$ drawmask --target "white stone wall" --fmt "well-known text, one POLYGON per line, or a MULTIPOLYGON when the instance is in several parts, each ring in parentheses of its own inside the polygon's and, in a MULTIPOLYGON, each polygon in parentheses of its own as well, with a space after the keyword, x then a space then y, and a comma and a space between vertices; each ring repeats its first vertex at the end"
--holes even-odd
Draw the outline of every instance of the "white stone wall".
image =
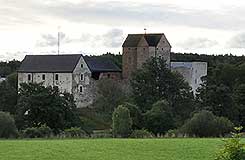
POLYGON ((49 86, 57 86, 61 92, 66 92, 71 93, 72 89, 72 73, 18 73, 18 87, 20 87, 20 84, 23 83, 42 83, 42 85, 46 87, 49 86), (32 76, 30 81, 28 81, 28 75, 32 76), (58 74, 58 80, 55 80, 55 75, 58 74), (42 76, 45 75, 45 80, 42 79, 42 76))
POLYGON ((191 87, 195 96, 197 90, 199 86, 200 87, 203 82, 202 82, 201 78, 207 75, 207 63, 205 62, 171 62, 171 70, 179 72, 185 79, 189 84, 191 87))
POLYGON ((81 57, 74 70, 72 76, 72 92, 74 96, 75 101, 78 108, 85 107, 89 105, 93 102, 95 95, 92 82, 91 73, 88 66, 84 60, 83 57, 81 57), (83 74, 83 79, 81 79, 81 74, 83 74), (82 87, 82 92, 80 92, 80 87, 82 87))

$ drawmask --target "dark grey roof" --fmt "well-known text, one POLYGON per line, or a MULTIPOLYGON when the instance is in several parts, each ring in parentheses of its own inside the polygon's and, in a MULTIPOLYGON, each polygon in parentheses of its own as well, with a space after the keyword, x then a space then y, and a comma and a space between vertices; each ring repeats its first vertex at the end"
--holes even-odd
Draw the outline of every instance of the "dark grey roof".
POLYGON ((166 36, 162 33, 158 33, 154 34, 129 34, 125 41, 124 40, 123 47, 137 47, 139 42, 142 37, 144 37, 147 42, 149 46, 154 46, 155 48, 158 44, 162 36, 166 36))
POLYGON ((138 44, 143 35, 141 34, 129 34, 123 44, 123 47, 137 47, 138 44))
POLYGON ((84 59, 88 66, 92 73, 93 72, 121 72, 121 69, 114 63, 109 59, 104 57, 94 57, 84 56, 84 59))
POLYGON ((50 72, 54 73, 61 72, 73 72, 79 60, 82 55, 80 54, 68 54, 66 55, 26 55, 18 71, 19 72, 27 72, 31 73, 50 72))

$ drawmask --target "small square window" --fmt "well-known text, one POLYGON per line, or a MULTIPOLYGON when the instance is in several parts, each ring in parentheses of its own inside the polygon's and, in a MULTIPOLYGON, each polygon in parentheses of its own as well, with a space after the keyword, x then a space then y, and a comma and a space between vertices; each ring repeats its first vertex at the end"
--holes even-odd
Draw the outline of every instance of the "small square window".
POLYGON ((45 74, 42 75, 42 80, 45 80, 45 74))
POLYGON ((80 80, 83 81, 84 79, 84 75, 82 73, 80 76, 80 80))
POLYGON ((55 76, 55 80, 58 80, 59 79, 59 75, 57 73, 55 76))
POLYGON ((79 86, 79 92, 82 93, 83 91, 83 86, 79 86))

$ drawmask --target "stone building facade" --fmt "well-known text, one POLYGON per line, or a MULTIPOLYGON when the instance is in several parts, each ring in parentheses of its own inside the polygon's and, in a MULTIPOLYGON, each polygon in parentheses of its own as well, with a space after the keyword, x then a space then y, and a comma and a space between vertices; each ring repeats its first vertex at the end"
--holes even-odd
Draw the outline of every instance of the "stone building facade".
POLYGON ((121 79, 121 71, 115 64, 110 61, 106 59, 93 57, 85 57, 79 54, 71 55, 27 55, 24 59, 18 71, 18 86, 19 88, 21 83, 40 83, 44 86, 57 86, 61 92, 67 92, 73 94, 75 100, 78 107, 85 107, 91 104, 95 97, 95 89, 94 89, 96 81, 97 80, 105 76, 108 78, 117 79, 121 79))
POLYGON ((130 75, 135 71, 141 67, 143 63, 144 63, 151 57, 161 57, 166 60, 167 65, 170 66, 170 60, 171 46, 166 37, 163 33, 159 33, 161 34, 129 34, 125 41, 124 42, 122 48, 123 46, 122 64, 123 62, 123 78, 126 79, 130 78, 130 75))
POLYGON ((149 58, 154 57, 160 57, 164 59, 169 67, 171 67, 171 70, 179 72, 182 75, 192 88, 194 94, 196 94, 196 89, 200 86, 202 82, 201 77, 206 76, 207 74, 207 62, 171 62, 171 46, 165 35, 162 33, 158 33, 156 34, 129 34, 124 42, 122 47, 123 51, 123 59, 122 57, 123 65, 123 78, 128 79, 132 73, 141 67, 143 63, 145 63, 149 58))

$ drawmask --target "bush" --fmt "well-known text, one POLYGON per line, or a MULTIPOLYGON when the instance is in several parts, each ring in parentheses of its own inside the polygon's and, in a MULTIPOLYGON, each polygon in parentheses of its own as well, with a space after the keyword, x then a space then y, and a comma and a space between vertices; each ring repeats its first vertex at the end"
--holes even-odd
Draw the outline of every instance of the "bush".
POLYGON ((42 127, 35 127, 27 128, 24 130, 23 131, 23 137, 26 138, 47 138, 51 136, 52 135, 52 131, 51 128, 45 125, 40 126, 42 127))
POLYGON ((130 116, 130 111, 126 108, 122 106, 117 107, 113 113, 113 117, 112 118, 113 122, 112 126, 113 130, 113 135, 116 137, 122 137, 124 138, 129 136, 131 132, 132 124, 132 120, 130 116))
POLYGON ((1 112, 0 113, 0 138, 12 138, 17 137, 18 133, 16 128, 14 119, 13 118, 9 113, 1 112))
POLYGON ((201 112, 194 114, 194 116, 181 127, 183 128, 180 129, 182 133, 187 134, 190 136, 207 137, 215 137, 229 133, 232 129, 233 125, 227 118, 221 117, 216 117, 212 112, 206 111, 201 111, 201 112))
POLYGON ((174 122, 170 107, 168 102, 164 100, 163 101, 159 101, 154 104, 153 105, 152 109, 145 113, 144 117, 145 123, 145 128, 154 133, 155 135, 160 134, 165 134, 165 132, 174 127, 174 122))
POLYGON ((241 136, 240 132, 242 129, 242 127, 238 128, 236 128, 234 129, 238 132, 236 133, 232 133, 232 138, 223 141, 225 142, 224 146, 220 151, 215 159, 216 160, 244 160, 245 158, 245 144, 242 144, 241 141, 241 136))
POLYGON ((144 129, 140 129, 142 130, 134 130, 130 136, 130 138, 153 138, 154 136, 148 131, 144 129))
POLYGON ((68 129, 65 129, 64 133, 65 135, 65 137, 70 138, 86 138, 87 136, 86 132, 81 129, 81 128, 76 127, 72 127, 68 129))

